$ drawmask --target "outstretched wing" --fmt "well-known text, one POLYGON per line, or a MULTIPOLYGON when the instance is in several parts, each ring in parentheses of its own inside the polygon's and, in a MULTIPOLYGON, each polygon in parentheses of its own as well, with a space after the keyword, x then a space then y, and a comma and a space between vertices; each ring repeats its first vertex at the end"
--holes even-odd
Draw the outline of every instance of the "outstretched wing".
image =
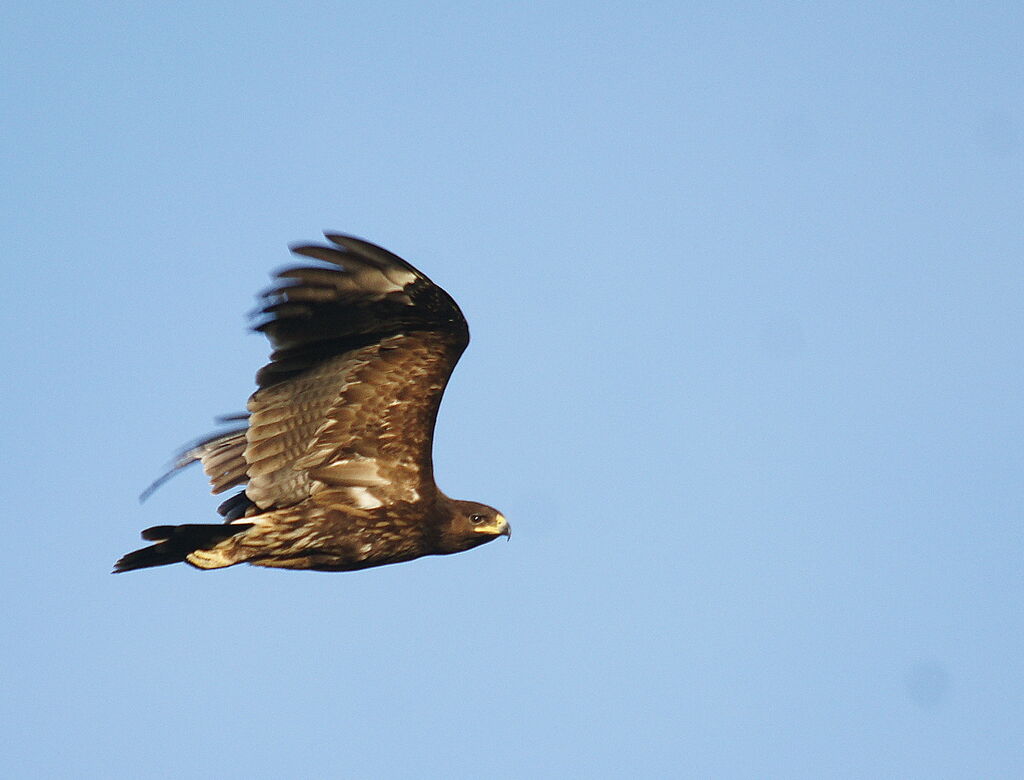
POLYGON ((276 274, 276 284, 263 294, 255 329, 266 333, 273 347, 270 362, 257 373, 258 389, 248 401, 249 414, 224 419, 243 424, 194 443, 179 454, 171 470, 146 491, 146 496, 177 470, 200 461, 216 494, 244 484, 245 491, 226 500, 219 509, 228 522, 260 510, 292 505, 314 495, 323 504, 339 504, 354 510, 369 510, 401 501, 414 502, 435 492, 432 470, 432 442, 435 419, 445 385, 469 338, 465 318, 449 295, 407 262, 382 248, 350 236, 326 235, 335 246, 293 245, 292 252, 322 263, 286 268, 276 274))
MULTIPOLYGON (((326 235, 335 246, 293 245, 293 253, 320 261, 322 265, 290 267, 276 274, 277 283, 263 295, 262 320, 254 327, 268 336, 273 348, 269 363, 256 374, 259 388, 248 401, 249 421, 245 436, 246 496, 260 509, 287 506, 314 495, 319 502, 367 510, 402 501, 414 501, 434 492, 431 454, 434 423, 445 385, 469 338, 465 318, 450 296, 407 262, 380 247, 350 236, 326 235)), ((218 466, 223 474, 233 473, 234 463, 228 457, 218 466)))

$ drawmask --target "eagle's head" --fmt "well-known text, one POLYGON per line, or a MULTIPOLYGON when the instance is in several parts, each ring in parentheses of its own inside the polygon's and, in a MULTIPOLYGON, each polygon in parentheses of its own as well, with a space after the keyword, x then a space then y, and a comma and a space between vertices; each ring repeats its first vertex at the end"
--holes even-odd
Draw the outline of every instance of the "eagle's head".
POLYGON ((447 527, 444 534, 444 546, 451 552, 464 551, 503 536, 510 539, 511 533, 510 527, 504 516, 494 508, 477 502, 467 501, 450 501, 447 527))

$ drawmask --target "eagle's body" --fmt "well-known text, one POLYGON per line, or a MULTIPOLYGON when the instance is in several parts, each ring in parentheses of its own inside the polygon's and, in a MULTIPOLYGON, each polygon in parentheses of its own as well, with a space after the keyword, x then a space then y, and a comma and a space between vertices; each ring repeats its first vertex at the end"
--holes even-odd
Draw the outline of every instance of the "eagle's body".
POLYGON ((143 531, 143 538, 158 543, 126 555, 115 564, 115 572, 185 561, 204 570, 245 562, 270 567, 339 571, 351 570, 466 550, 509 533, 508 524, 498 511, 479 503, 448 499, 434 483, 431 453, 434 424, 445 385, 469 338, 465 319, 450 296, 406 262, 379 247, 349 236, 327 235, 336 246, 293 246, 294 253, 322 261, 324 265, 287 268, 276 275, 279 283, 264 294, 263 320, 254 327, 267 335, 274 349, 269 363, 256 374, 259 388, 250 398, 244 424, 203 441, 181 454, 171 473, 193 462, 201 462, 215 492, 244 487, 219 507, 225 523, 160 526, 143 531))

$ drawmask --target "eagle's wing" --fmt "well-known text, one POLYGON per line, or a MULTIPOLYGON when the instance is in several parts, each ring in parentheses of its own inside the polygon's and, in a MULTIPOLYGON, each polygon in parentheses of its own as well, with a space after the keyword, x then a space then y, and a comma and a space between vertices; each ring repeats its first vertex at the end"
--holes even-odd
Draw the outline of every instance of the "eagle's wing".
MULTIPOLYGON (((350 236, 326 235, 335 246, 292 246, 293 253, 323 261, 324 265, 287 268, 276 275, 278 283, 264 294, 263 320, 254 328, 265 333, 273 346, 270 362, 257 373, 258 389, 248 401, 249 421, 245 436, 246 497, 261 509, 289 506, 314 495, 319 502, 365 511, 401 501, 413 502, 435 491, 432 468, 432 436, 437 412, 446 383, 469 338, 465 318, 450 296, 407 262, 380 247, 350 236)), ((225 439, 221 452, 220 474, 233 474, 235 443, 225 439)))
POLYGON ((243 484, 245 491, 226 500, 219 509, 229 522, 259 509, 289 506, 315 495, 319 501, 367 510, 398 501, 413 501, 436 489, 432 474, 432 435, 438 407, 449 376, 470 338, 464 317, 450 296, 407 262, 388 251, 357 238, 334 234, 326 236, 335 246, 293 245, 293 253, 323 261, 323 265, 290 267, 276 274, 277 283, 265 293, 255 329, 266 333, 274 349, 270 362, 257 373, 258 390, 249 398, 249 414, 224 418, 223 422, 246 422, 189 445, 178 455, 169 471, 145 492, 144 498, 176 471, 200 461, 215 494, 243 484))

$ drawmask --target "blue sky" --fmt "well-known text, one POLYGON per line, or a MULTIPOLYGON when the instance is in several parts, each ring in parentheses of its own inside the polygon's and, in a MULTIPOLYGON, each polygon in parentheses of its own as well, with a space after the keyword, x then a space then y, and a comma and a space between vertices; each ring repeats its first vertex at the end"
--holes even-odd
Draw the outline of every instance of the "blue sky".
POLYGON ((1024 775, 1024 666, 1022 327, 1024 323, 1024 12, 1018 4, 479 4, 7 3, 0 26, 5 300, 2 312, 5 513, 2 770, 8 776, 341 777, 1007 777, 1024 775), (176 478, 141 507, 136 500, 177 446, 211 429, 213 416, 241 409, 268 349, 243 318, 291 242, 315 239, 323 229, 356 233, 405 256, 456 297, 474 334, 443 403, 436 444, 437 480, 449 494, 499 506, 516 529, 512 543, 352 574, 171 567, 112 577, 108 569, 148 525, 211 520, 216 505, 198 472, 176 478))

